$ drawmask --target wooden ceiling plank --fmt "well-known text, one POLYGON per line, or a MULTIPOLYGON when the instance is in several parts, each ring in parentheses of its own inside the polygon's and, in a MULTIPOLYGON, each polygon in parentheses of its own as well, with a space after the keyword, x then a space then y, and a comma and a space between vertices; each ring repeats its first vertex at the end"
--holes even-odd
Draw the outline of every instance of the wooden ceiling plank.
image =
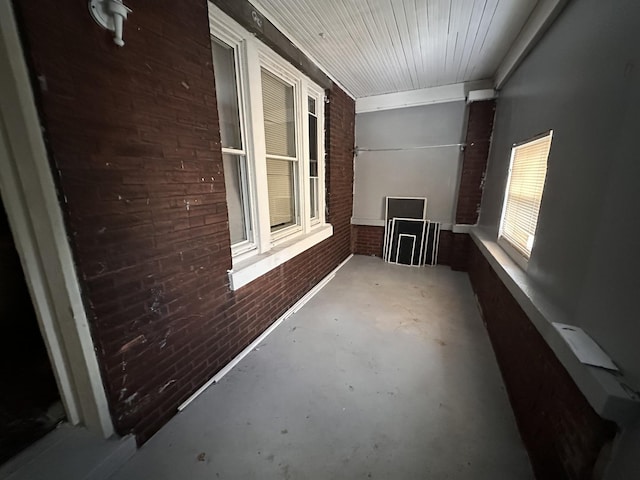
POLYGON ((499 0, 487 0, 483 11, 483 15, 480 22, 474 43, 465 72, 465 78, 469 78, 471 80, 475 80, 478 78, 474 78, 474 73, 482 60, 479 56, 485 41, 488 30, 494 18, 497 5, 499 0))
MULTIPOLYGON (((328 55, 323 49, 319 49, 308 40, 304 32, 314 31, 326 28, 323 23, 324 19, 311 9, 307 8, 307 14, 305 15, 299 10, 294 9, 280 0, 261 0, 269 5, 269 8, 282 18, 291 26, 291 35, 305 39, 300 41, 303 47, 310 51, 318 60, 329 68, 339 76, 346 87, 356 96, 359 94, 353 88, 358 83, 348 69, 344 69, 339 63, 335 62, 332 55, 328 55)), ((333 36, 327 36, 328 43, 334 44, 330 50, 336 51, 339 47, 337 42, 333 36)))
POLYGON ((272 0, 250 0, 283 30, 293 43, 305 51, 333 78, 343 85, 357 98, 430 87, 492 77, 531 13, 539 2, 535 0, 272 0))
POLYGON ((366 46, 377 45, 366 26, 361 14, 351 8, 351 2, 339 2, 332 2, 332 6, 335 11, 340 22, 344 29, 349 32, 349 35, 357 52, 357 59, 344 57, 343 63, 348 64, 355 60, 355 63, 359 66, 358 71, 358 81, 371 85, 369 90, 381 90, 385 89, 383 80, 377 73, 380 67, 379 61, 381 56, 375 54, 371 49, 367 49, 366 46))
POLYGON ((405 0, 392 0, 391 4, 393 16, 399 36, 403 53, 408 67, 408 71, 413 89, 419 88, 417 62, 418 58, 417 49, 412 38, 404 4, 405 0))
MULTIPOLYGON (((378 10, 371 8, 372 0, 366 0, 373 23, 376 27, 382 43, 387 51, 388 55, 387 59, 388 63, 387 67, 382 73, 387 76, 389 82, 388 87, 390 87, 387 91, 382 93, 388 93, 394 91, 400 91, 405 87, 405 83, 400 75, 395 74, 404 71, 403 66, 399 60, 398 56, 385 20, 383 15, 378 10), (394 64, 392 68, 390 64, 394 64)), ((389 0, 379 0, 377 4, 382 5, 389 6, 389 0)))

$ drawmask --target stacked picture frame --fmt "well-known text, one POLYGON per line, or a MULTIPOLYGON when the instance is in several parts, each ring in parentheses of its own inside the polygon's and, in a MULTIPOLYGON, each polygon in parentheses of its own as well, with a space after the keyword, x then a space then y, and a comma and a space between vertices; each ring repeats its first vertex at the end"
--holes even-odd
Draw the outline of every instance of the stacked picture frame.
POLYGON ((436 265, 440 230, 440 223, 427 220, 426 216, 427 202, 426 197, 385 197, 385 228, 383 248, 383 257, 386 262, 409 266, 436 265))

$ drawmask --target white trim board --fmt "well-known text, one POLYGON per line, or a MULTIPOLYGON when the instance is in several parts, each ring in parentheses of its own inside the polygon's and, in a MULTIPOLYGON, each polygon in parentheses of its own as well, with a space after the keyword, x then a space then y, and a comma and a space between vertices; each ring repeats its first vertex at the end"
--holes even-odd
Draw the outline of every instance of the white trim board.
POLYGON ((113 426, 84 307, 81 298, 79 285, 43 138, 37 111, 15 19, 9 0, 0 0, 0 90, 3 94, 0 98, 0 192, 21 261, 42 334, 46 345, 69 422, 73 424, 82 424, 106 437, 113 435, 113 426))
POLYGON ((331 224, 325 224, 314 229, 308 234, 301 237, 298 236, 291 240, 273 247, 268 251, 262 254, 255 255, 234 265, 233 269, 228 272, 230 281, 230 288, 235 291, 277 267, 292 259, 296 256, 333 235, 333 228, 331 224))
POLYGON ((471 91, 491 89, 493 86, 493 80, 481 80, 472 82, 460 83, 386 94, 364 97, 356 99, 356 114, 385 110, 459 101, 465 101, 471 91))
POLYGON ((184 402, 178 408, 178 412, 182 411, 209 387, 218 382, 228 373, 246 356, 257 347, 284 321, 298 311, 322 289, 327 284, 334 278, 336 274, 355 254, 350 254, 347 258, 310 290, 281 316, 274 322, 259 336, 215 375, 195 392, 184 402))
POLYGON ((536 5, 520 32, 497 69, 495 75, 495 80, 494 84, 496 89, 501 89, 511 75, 517 68, 525 57, 534 47, 546 31, 561 12, 569 0, 541 0, 536 5))

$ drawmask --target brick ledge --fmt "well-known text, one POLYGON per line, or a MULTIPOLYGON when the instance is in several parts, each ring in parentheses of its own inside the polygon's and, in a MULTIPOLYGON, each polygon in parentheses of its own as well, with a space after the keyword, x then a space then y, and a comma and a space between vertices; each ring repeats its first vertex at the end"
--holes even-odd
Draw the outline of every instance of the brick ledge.
POLYGON ((606 370, 581 363, 553 326, 552 322, 572 324, 563 313, 543 296, 526 274, 506 253, 486 230, 475 226, 469 234, 500 279, 504 284, 567 371, 594 410, 603 418, 614 421, 620 425, 631 424, 640 415, 640 399, 623 386, 627 383, 623 375, 616 375, 606 370))

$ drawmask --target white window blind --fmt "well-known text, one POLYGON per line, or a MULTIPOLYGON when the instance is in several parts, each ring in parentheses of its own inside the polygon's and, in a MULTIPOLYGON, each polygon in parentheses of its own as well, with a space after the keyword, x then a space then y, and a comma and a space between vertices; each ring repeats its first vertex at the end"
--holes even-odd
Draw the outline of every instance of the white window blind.
POLYGON ((293 162, 286 160, 267 159, 267 169, 269 202, 270 224, 272 231, 281 228, 291 225, 295 223, 294 182, 293 162))
POLYGON ((541 137, 514 147, 512 151, 511 165, 499 233, 499 239, 503 239, 521 255, 526 259, 530 257, 535 235, 547 169, 547 161, 551 145, 552 131, 541 137))
POLYGON ((266 71, 262 68, 262 91, 264 115, 266 150, 268 155, 295 157, 295 126, 294 97, 293 87, 288 85, 266 71))
POLYGON ((295 130, 294 90, 292 86, 284 82, 262 68, 261 73, 266 151, 267 155, 267 175, 271 232, 277 231, 297 223, 296 206, 296 177, 295 173, 297 161, 295 130))

